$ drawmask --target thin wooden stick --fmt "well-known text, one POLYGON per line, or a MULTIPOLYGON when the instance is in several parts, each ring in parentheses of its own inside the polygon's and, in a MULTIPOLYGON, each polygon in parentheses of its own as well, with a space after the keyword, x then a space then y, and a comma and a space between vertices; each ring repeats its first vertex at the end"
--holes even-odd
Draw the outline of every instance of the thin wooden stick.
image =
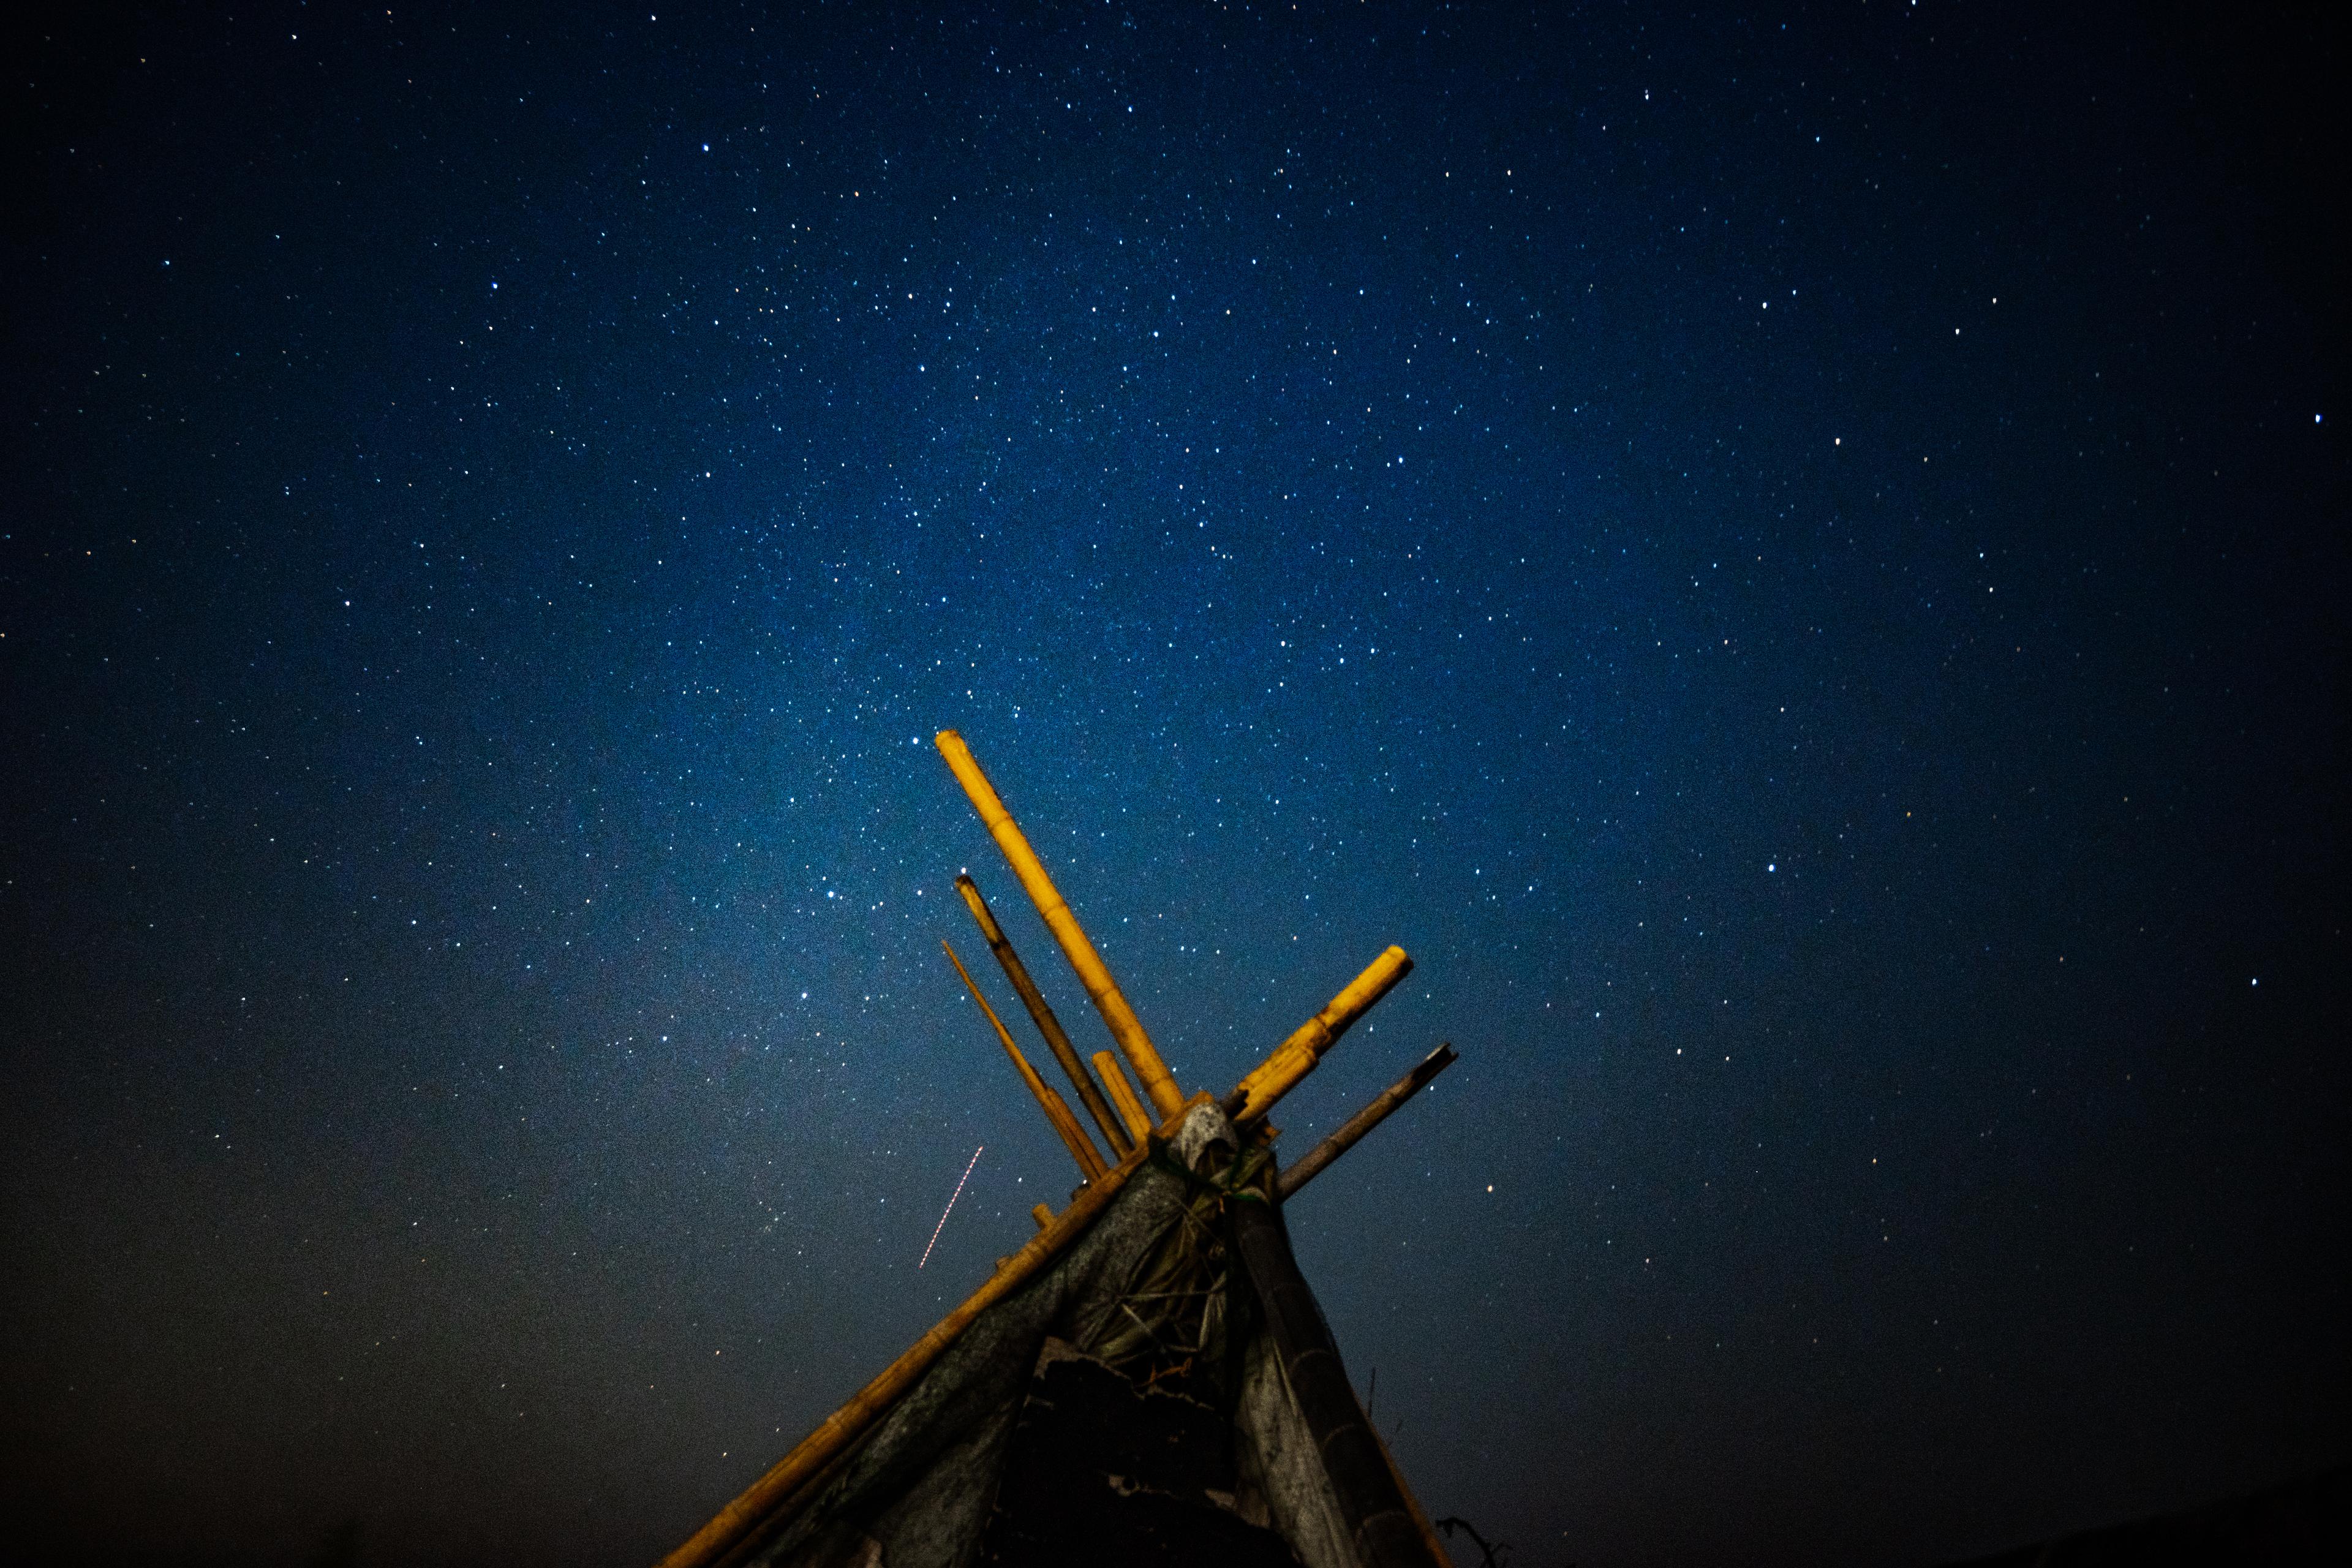
POLYGON ((989 1021, 1024 1082, 1079 1166, 1085 1180, 1091 1182, 1103 1175, 1108 1167, 1057 1092, 1045 1084, 1022 1054, 1019 1047, 948 943, 940 943, 972 997, 989 1021))
POLYGON ((1295 1163, 1281 1172, 1276 1189, 1276 1201, 1286 1201, 1459 1058, 1448 1042, 1443 1044, 1295 1163))
POLYGON ((959 874, 954 883, 973 916, 990 947, 1048 1046, 1117 1157, 1124 1157, 1132 1145, 1127 1131, 1095 1083, 1052 1009, 1003 931, 970 875, 959 874))
POLYGON ((1162 1118, 1172 1115, 1184 1100, 1151 1040, 1022 832, 958 732, 949 729, 937 733, 936 744, 1084 985, 1152 1107, 1162 1118))

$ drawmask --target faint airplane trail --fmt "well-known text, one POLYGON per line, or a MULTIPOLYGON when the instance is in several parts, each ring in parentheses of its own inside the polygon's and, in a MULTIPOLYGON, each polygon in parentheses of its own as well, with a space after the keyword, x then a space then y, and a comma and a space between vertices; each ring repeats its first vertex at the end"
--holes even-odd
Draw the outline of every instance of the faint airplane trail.
POLYGON ((929 1255, 971 1173, 984 1149, 984 1144, 977 1147, 940 1219, 918 1265, 919 1270, 927 1263, 929 1255))

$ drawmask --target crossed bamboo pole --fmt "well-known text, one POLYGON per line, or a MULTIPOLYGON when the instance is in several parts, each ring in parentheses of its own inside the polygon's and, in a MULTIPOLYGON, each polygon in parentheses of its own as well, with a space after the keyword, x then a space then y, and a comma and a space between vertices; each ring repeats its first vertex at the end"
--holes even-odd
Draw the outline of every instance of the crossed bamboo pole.
POLYGON ((1184 1099, 1146 1031, 1025 837, 960 735, 950 729, 937 734, 937 745, 1096 1006, 1154 1111, 1162 1119, 1173 1115, 1184 1099))
MULTIPOLYGON (((956 883, 1014 989, 1116 1153, 1107 1164, 1061 1097, 1039 1077, 951 948, 942 947, 1016 1068, 1082 1170, 1086 1184, 1058 1216, 1040 1204, 1033 1212, 1040 1232, 999 1266, 992 1279, 661 1563, 660 1568, 706 1568, 734 1550, 857 1438, 913 1384, 978 1316, 1046 1265, 1086 1228, 1143 1163, 1151 1138, 1171 1138, 1190 1110, 1212 1103, 1206 1093, 1186 1100, 1100 957, 960 735, 945 730, 936 739, 942 753, 1105 1021, 1119 1053, 1097 1052, 1091 1058, 1108 1097, 1097 1092, 1065 1033, 968 875, 956 883), (1121 1068, 1121 1056, 1143 1091, 1140 1098, 1121 1068)), ((1216 1104, 1245 1132, 1263 1127, 1265 1114, 1317 1066, 1344 1033, 1412 971, 1412 960, 1391 945, 1216 1104)), ((1275 1195, 1285 1201, 1457 1058, 1443 1045, 1282 1175, 1275 1195)))
MULTIPOLYGON (((1055 1017, 968 873, 957 877, 956 886, 1024 1005, 1118 1156, 1128 1152, 1123 1136, 1174 1113, 1184 1097, 1129 1002, 1019 826, 959 732, 940 731, 935 742, 1097 1007, 1141 1091, 1144 1103, 1131 1111, 1123 1102, 1130 1095, 1116 1059, 1102 1052, 1093 1057, 1112 1104, 1106 1104, 1055 1017)), ((1288 1037, 1221 1103, 1236 1123, 1255 1123, 1316 1067, 1346 1030, 1410 973, 1413 963, 1402 948, 1391 946, 1288 1037)))

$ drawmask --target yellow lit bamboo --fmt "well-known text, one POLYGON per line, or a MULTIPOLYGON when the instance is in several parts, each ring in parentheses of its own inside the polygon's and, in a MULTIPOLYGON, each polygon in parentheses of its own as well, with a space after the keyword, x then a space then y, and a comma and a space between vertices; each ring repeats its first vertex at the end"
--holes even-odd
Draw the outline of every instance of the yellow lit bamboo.
POLYGON ((959 874, 954 884, 967 904, 994 955, 1088 1111, 1104 1134, 1116 1157, 1123 1157, 1131 1145, 1126 1129, 1094 1082, 1052 1009, 1005 935, 970 875, 959 874))
POLYGON ((1042 1203, 1033 1205, 1032 1217, 1041 1231, 1050 1226, 1054 1218, 1053 1213, 1047 1205, 1042 1203))
POLYGON ((1143 1145, 1151 1129, 1151 1123, 1115 1057, 1109 1050, 1094 1053, 1091 1059, 1102 1076, 1112 1100, 1125 1122, 1136 1146, 1143 1145))
POLYGON ((1162 1118, 1173 1115, 1184 1100, 1145 1030, 1015 822, 959 734, 948 729, 938 733, 935 742, 1084 985, 1152 1107, 1162 1118))
POLYGON ((1224 1102, 1236 1123, 1260 1118, 1313 1068, 1339 1037, 1409 973, 1413 964, 1402 949, 1391 945, 1317 1015, 1293 1033, 1258 1067, 1244 1078, 1224 1102))
POLYGON ((974 1000, 987 1018, 1026 1085, 1077 1163, 1086 1180, 1091 1183, 1104 1174, 1107 1167, 1062 1098, 1031 1067, 951 948, 943 941, 941 945, 974 1000))

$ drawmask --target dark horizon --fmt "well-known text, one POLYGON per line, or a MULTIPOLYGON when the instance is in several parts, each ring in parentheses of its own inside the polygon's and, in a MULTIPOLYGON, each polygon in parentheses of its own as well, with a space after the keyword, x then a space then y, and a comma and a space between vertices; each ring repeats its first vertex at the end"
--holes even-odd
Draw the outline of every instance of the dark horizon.
POLYGON ((1461 1062, 1297 1199, 1289 1226, 1358 1387, 1430 1513, 1465 1517, 1523 1568, 1686 1563, 1937 1564, 2276 1487, 2347 1462, 2346 1218, 2344 214, 2331 112, 2346 61, 2325 16, 1862 3, 1741 16, 1375 6, 325 11, 269 4, 58 13, 20 33, 0 581, 0 1499, 34 1561, 651 1563, 973 1289, 1076 1177, 938 950, 979 951, 950 879, 969 867, 1085 1052, 1109 1043, 930 742, 961 730, 1032 837, 1185 1089, 1223 1090, 1391 942, 1418 966, 1277 1115, 1291 1160, 1443 1038, 1461 1062), (955 1214, 915 1268, 960 1170, 986 1144, 955 1214))

